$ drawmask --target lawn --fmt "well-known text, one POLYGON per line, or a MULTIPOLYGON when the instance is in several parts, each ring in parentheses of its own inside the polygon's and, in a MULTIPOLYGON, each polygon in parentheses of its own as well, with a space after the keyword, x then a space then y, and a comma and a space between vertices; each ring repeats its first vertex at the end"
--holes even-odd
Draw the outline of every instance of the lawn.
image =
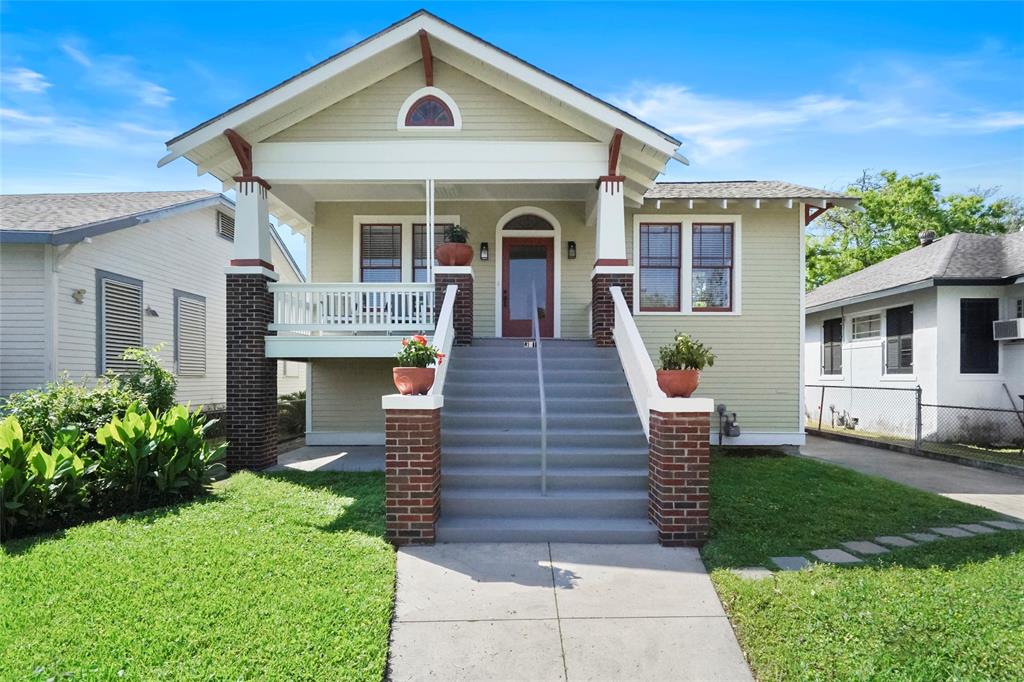
POLYGON ((384 540, 383 475, 378 473, 289 473, 261 475, 242 473, 218 485, 214 495, 195 502, 75 527, 61 534, 12 542, 0 549, 0 679, 52 678, 125 679, 381 679, 385 669, 395 570, 394 549, 384 540))
POLYGON ((768 557, 838 546, 839 542, 999 517, 992 512, 818 462, 791 457, 737 458, 716 456, 712 461, 712 537, 703 551, 713 579, 755 673, 762 680, 845 679, 1018 679, 1024 660, 1024 532, 1009 532, 943 541, 891 552, 857 567, 820 566, 797 573, 777 573, 767 580, 745 580, 724 569, 730 566, 767 565, 768 557))

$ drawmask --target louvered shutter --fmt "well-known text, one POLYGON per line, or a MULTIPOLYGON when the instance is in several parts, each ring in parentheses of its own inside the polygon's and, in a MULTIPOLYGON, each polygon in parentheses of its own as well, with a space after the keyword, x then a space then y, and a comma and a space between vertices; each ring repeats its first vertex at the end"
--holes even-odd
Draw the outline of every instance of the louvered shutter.
POLYGON ((886 310, 886 340, 885 371, 890 374, 903 373, 911 373, 913 366, 913 306, 904 306, 899 308, 894 308, 886 310))
POLYGON ((102 328, 101 332, 103 365, 103 371, 125 372, 134 369, 136 363, 122 359, 123 352, 130 347, 139 347, 143 346, 142 307, 142 287, 112 279, 102 279, 102 328))
POLYGON ((206 372, 206 304, 204 300, 195 299, 182 296, 177 299, 177 373, 181 376, 203 376, 206 372))
POLYGON ((218 211, 217 214, 217 227, 218 235, 231 241, 234 241, 235 235, 235 222, 234 218, 222 212, 218 211))

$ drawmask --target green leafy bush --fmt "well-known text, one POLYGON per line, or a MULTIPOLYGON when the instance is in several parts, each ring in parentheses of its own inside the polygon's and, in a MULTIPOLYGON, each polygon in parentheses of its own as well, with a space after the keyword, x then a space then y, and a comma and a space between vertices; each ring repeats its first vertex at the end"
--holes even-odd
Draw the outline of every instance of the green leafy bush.
POLYGON ((672 344, 662 346, 659 350, 659 356, 662 370, 692 369, 700 371, 707 366, 713 366, 716 358, 711 349, 687 334, 677 333, 672 344))
POLYGON ((445 228, 445 241, 451 243, 468 243, 469 234, 468 230, 458 223, 445 228))
POLYGON ((157 354, 161 346, 150 348, 127 348, 123 354, 123 359, 135 362, 136 368, 128 372, 117 375, 117 379, 123 387, 143 397, 146 407, 153 412, 160 412, 171 408, 175 403, 177 381, 175 376, 161 366, 157 354))
POLYGON ((305 432, 306 400, 306 391, 300 391, 278 397, 278 440, 300 436, 305 432))

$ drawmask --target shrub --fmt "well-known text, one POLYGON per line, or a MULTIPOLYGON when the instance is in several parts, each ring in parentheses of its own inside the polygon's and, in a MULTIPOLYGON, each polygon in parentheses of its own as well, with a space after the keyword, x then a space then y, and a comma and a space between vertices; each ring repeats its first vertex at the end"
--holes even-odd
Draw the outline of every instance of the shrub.
POLYGON ((659 349, 659 356, 662 370, 692 369, 700 371, 707 366, 714 366, 715 357, 710 348, 686 334, 677 333, 672 344, 665 345, 659 349))
POLYGON ((395 357, 398 367, 412 367, 425 368, 433 364, 440 365, 445 355, 439 352, 435 346, 428 345, 426 337, 419 335, 415 335, 410 338, 402 340, 402 350, 395 357))
POLYGON ((306 394, 304 390, 278 397, 278 439, 282 440, 289 437, 296 437, 301 435, 305 432, 306 400, 306 394))
POLYGON ((468 243, 469 234, 468 230, 461 225, 456 224, 447 227, 445 230, 445 241, 451 243, 468 243))
POLYGON ((123 359, 135 362, 137 368, 116 377, 121 385, 143 397, 146 407, 153 412, 161 412, 174 406, 177 384, 176 377, 170 372, 161 367, 157 354, 161 346, 150 348, 127 348, 123 354, 123 359))

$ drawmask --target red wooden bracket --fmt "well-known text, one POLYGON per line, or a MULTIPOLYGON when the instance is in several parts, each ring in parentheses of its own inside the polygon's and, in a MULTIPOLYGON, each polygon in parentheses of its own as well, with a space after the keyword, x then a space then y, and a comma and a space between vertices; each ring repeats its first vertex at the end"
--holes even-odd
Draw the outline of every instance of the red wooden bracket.
POLYGON ((826 206, 824 208, 807 204, 804 205, 805 216, 804 214, 805 221, 805 225, 809 224, 819 216, 835 205, 830 202, 826 202, 826 206))
POLYGON ((241 168, 241 176, 253 176, 252 146, 242 136, 232 129, 228 128, 223 133, 228 140, 234 153, 239 161, 241 168))
POLYGON ((616 129, 613 134, 609 147, 608 170, 608 176, 614 176, 618 175, 618 166, 620 155, 623 132, 621 129, 616 129))
POLYGON ((427 32, 421 28, 418 33, 420 43, 424 72, 425 84, 429 87, 433 87, 433 68, 432 53, 427 32))

